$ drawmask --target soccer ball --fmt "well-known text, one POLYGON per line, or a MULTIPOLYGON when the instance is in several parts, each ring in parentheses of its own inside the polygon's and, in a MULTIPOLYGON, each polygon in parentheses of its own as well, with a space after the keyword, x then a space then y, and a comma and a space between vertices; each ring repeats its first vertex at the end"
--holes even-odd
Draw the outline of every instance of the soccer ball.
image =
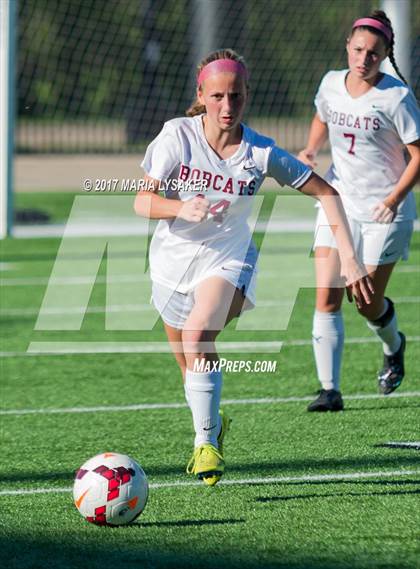
POLYGON ((132 459, 128 456, 116 453, 107 452, 93 457, 87 461, 77 470, 74 483, 73 494, 75 504, 80 513, 87 521, 97 525, 108 525, 115 526, 129 524, 141 514, 146 506, 148 495, 148 481, 143 469, 132 459))

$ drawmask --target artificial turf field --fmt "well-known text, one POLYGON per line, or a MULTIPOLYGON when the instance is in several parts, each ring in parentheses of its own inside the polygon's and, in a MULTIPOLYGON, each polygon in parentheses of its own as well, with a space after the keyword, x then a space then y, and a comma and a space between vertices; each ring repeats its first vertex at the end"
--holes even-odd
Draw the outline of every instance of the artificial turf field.
MULTIPOLYGON (((409 261, 397 266, 387 293, 396 301, 400 326, 408 338, 405 380, 395 395, 385 398, 377 394, 375 375, 381 361, 380 347, 350 304, 344 306, 347 341, 344 354, 342 387, 346 409, 342 414, 308 414, 304 409, 318 388, 310 343, 314 290, 300 289, 286 330, 236 330, 233 322, 219 338, 224 342, 247 342, 246 352, 220 353, 230 360, 276 360, 276 373, 225 373, 222 405, 234 421, 225 445, 227 469, 223 482, 211 489, 184 474, 192 447, 192 427, 188 408, 169 404, 184 402, 179 373, 170 353, 83 353, 47 355, 24 355, 31 342, 113 342, 118 346, 166 341, 159 321, 151 331, 105 330, 105 278, 96 281, 80 331, 34 330, 61 239, 6 239, 1 245, 1 379, 2 435, 0 544, 4 566, 12 568, 202 567, 343 569, 347 568, 418 568, 419 489, 420 469, 418 449, 381 446, 388 442, 419 442, 420 374, 420 294, 420 233, 414 233, 409 261), (83 520, 72 503, 71 489, 74 471, 89 457, 107 450, 129 454, 143 466, 151 485, 148 507, 134 525, 115 529, 92 526, 83 520), (255 353, 249 343, 284 342, 282 349, 269 353, 255 353)), ((18 205, 31 204, 50 211, 53 221, 66 218, 74 196, 70 194, 18 195, 18 205)), ((307 246, 305 235, 290 233, 273 237, 267 255, 279 246, 293 255, 307 246)), ((278 274, 263 269, 259 281, 260 298, 275 298, 278 274)), ((135 315, 136 287, 131 297, 121 298, 122 317, 135 315)), ((261 323, 277 319, 275 300, 260 315, 261 323)), ((119 254, 133 255, 129 238, 119 254)), ((106 258, 100 265, 100 274, 105 276, 106 258)), ((59 316, 64 321, 70 316, 65 310, 59 316)))

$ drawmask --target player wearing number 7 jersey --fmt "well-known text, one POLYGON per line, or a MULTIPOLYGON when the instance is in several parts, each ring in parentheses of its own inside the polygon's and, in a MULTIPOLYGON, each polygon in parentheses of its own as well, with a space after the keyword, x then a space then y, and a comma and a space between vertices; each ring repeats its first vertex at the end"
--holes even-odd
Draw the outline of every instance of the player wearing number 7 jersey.
POLYGON ((323 204, 330 223, 338 226, 337 237, 344 273, 358 303, 363 297, 368 303, 371 294, 370 279, 365 277, 355 256, 349 229, 338 193, 298 160, 276 146, 273 140, 260 135, 241 123, 248 95, 248 71, 241 57, 230 49, 211 53, 199 66, 197 77, 197 99, 185 118, 173 119, 165 124, 162 131, 147 149, 143 164, 148 182, 154 187, 154 192, 141 191, 136 197, 135 210, 140 215, 160 220, 150 245, 150 263, 153 286, 153 303, 161 314, 167 335, 185 381, 185 395, 192 413, 195 432, 195 449, 186 472, 196 475, 208 485, 214 485, 224 473, 223 440, 229 425, 227 416, 219 412, 222 382, 215 346, 216 337, 229 321, 254 304, 256 251, 247 222, 254 197, 266 176, 272 176, 282 185, 289 185, 320 200, 323 204), (161 185, 165 191, 164 195, 158 194, 161 185))
MULTIPOLYGON (((325 179, 338 190, 344 205, 358 253, 373 281, 375 292, 372 303, 358 305, 359 313, 367 319, 367 324, 382 342, 384 355, 383 369, 378 374, 379 390, 387 395, 400 385, 404 375, 405 336, 398 330, 395 309, 392 301, 384 296, 386 287, 396 262, 401 258, 406 259, 414 220, 416 216, 414 196, 410 190, 419 178, 420 164, 420 114, 415 98, 397 68, 393 53, 394 37, 390 21, 382 11, 375 11, 369 17, 356 20, 347 41, 348 69, 328 72, 322 81, 315 99, 317 112, 311 126, 307 147, 298 155, 302 161, 314 168, 316 154, 329 136, 332 156, 332 164, 325 179), (388 57, 402 81, 380 72, 380 63, 388 57), (407 163, 406 152, 411 159, 407 163)), ((344 329, 341 311, 342 291, 337 285, 337 258, 334 238, 321 208, 318 214, 314 247, 317 271, 317 294, 313 328, 313 345, 318 374, 322 387, 319 397, 308 407, 309 411, 335 411, 343 408, 340 390, 340 370, 344 336, 344 329)))

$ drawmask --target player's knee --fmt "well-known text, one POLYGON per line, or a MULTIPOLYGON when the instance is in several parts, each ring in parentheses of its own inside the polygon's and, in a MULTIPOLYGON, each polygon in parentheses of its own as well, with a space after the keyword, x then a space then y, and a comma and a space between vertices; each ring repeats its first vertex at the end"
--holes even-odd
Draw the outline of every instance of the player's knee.
POLYGON ((392 318, 395 312, 393 302, 389 299, 387 299, 386 304, 387 309, 384 313, 384 298, 379 299, 375 300, 369 305, 364 304, 358 307, 358 311, 362 316, 368 320, 381 326, 381 327, 387 325, 392 318), (379 318, 380 314, 382 316, 379 318))
POLYGON ((357 307, 357 309, 358 313, 365 318, 372 321, 377 310, 376 307, 373 311, 371 306, 364 305, 357 307))
POLYGON ((340 310, 343 296, 343 290, 335 288, 321 288, 321 287, 317 289, 316 300, 316 307, 318 311, 325 312, 336 312, 340 310))
POLYGON ((198 354, 202 353, 203 354, 211 352, 213 348, 215 337, 215 333, 205 329, 201 328, 195 329, 187 329, 183 330, 182 337, 183 346, 185 354, 192 354, 190 353, 198 354))
POLYGON ((330 296, 326 295, 320 298, 317 296, 316 307, 317 310, 323 312, 336 312, 340 310, 341 306, 341 298, 338 298, 333 295, 330 296))

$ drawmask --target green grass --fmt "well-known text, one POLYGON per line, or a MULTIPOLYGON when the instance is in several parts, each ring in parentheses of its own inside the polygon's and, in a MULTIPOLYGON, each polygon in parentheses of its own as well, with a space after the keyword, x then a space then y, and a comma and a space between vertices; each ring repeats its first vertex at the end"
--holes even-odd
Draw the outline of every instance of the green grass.
MULTIPOLYGON (((101 194, 93 192, 89 194, 82 192, 62 192, 21 192, 15 194, 15 206, 17 210, 34 209, 39 210, 49 215, 51 223, 63 223, 67 220, 71 210, 75 196, 96 196, 101 194)), ((286 188, 280 188, 276 183, 267 191, 263 192, 264 198, 261 214, 265 217, 269 214, 277 197, 284 195, 298 195, 296 191, 286 188)), ((414 194, 416 199, 418 212, 420 210, 420 188, 418 185, 414 194)), ((303 197, 305 203, 307 198, 303 197)))
MULTIPOLYGON (((1 415, 2 437, 0 476, 1 491, 37 490, 41 493, 0 495, 2 514, 0 521, 0 545, 7 568, 112 568, 119 566, 154 568, 207 568, 374 569, 413 569, 418 567, 419 456, 418 451, 380 447, 386 441, 418 441, 419 397, 351 399, 350 395, 376 393, 375 374, 381 360, 380 347, 373 343, 345 344, 343 376, 344 413, 313 416, 305 412, 306 402, 231 404, 224 406, 234 422, 226 442, 227 481, 291 477, 295 480, 272 483, 219 485, 212 489, 200 485, 152 488, 146 510, 133 526, 114 529, 94 527, 83 520, 73 505, 70 492, 42 492, 46 489, 71 488, 74 471, 91 455, 107 450, 127 453, 140 462, 152 484, 190 481, 184 472, 192 447, 192 427, 188 408, 130 411, 10 415, 1 415), (417 473, 342 480, 303 480, 304 476, 318 477, 325 474, 388 473, 405 470, 417 473)), ((172 357, 167 354, 78 354, 46 356, 17 356, 0 358, 2 409, 39 409, 183 402, 180 374, 172 357)), ((104 313, 87 312, 79 331, 34 330, 38 312, 47 288, 46 283, 6 286, 8 279, 49 278, 61 240, 55 239, 7 240, 2 243, 1 262, 9 264, 1 276, 1 351, 24 352, 32 341, 122 342, 165 341, 162 325, 158 322, 152 331, 106 330, 104 313)), ((229 359, 276 359, 276 374, 225 373, 223 397, 227 399, 309 396, 318 388, 310 345, 290 346, 287 341, 310 338, 314 290, 300 289, 287 330, 236 330, 233 322, 221 336, 221 341, 286 341, 284 348, 276 354, 221 354, 229 359)), ((397 266, 387 292, 396 299, 400 326, 408 336, 418 336, 420 316, 419 287, 420 233, 414 234, 410 260, 397 266)), ((407 346, 407 376, 398 393, 420 391, 419 371, 420 343, 412 340, 407 346)), ((275 265, 279 248, 297 255, 307 250, 305 235, 290 234, 272 238, 267 260, 275 265)), ((372 336, 351 305, 344 305, 347 338, 372 336)), ((58 221, 69 214, 72 198, 48 194, 48 204, 58 221)), ((277 298, 282 284, 263 275, 259 282, 260 298, 277 298)), ((105 306, 106 285, 96 282, 89 301, 89 308, 105 306)), ((124 293, 121 303, 138 303, 138 291, 134 286, 130 294, 124 293)), ((47 199, 31 195, 31 205, 44 209, 47 199)), ((128 239, 124 253, 132 255, 132 244, 128 239)), ((105 274, 106 259, 101 263, 100 274, 105 274)), ((262 316, 276 320, 275 311, 262 316)), ((61 305, 67 306, 64 292, 61 305)))

